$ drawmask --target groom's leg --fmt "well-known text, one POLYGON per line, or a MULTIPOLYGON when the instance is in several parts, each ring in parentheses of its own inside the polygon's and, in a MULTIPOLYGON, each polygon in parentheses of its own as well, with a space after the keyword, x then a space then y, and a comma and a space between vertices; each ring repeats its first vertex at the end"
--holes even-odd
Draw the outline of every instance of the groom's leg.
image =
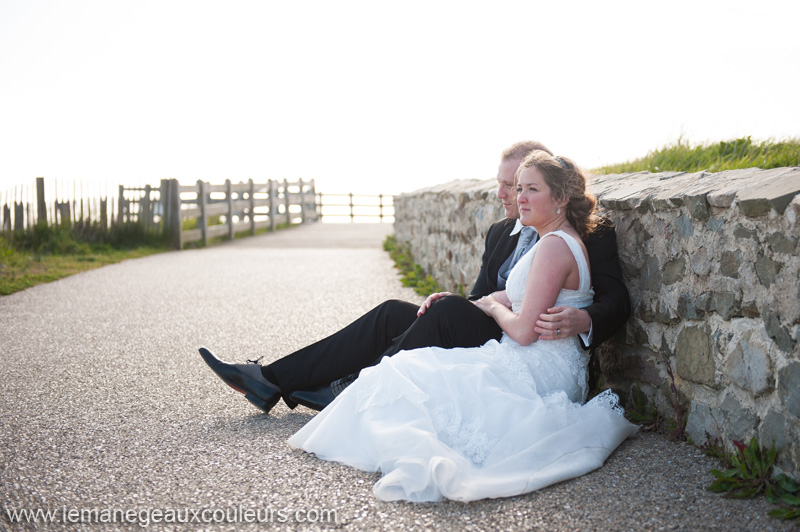
POLYGON ((449 348, 456 347, 476 347, 482 345, 491 339, 500 339, 502 331, 493 318, 486 315, 471 302, 460 296, 448 296, 436 301, 423 315, 419 317, 382 352, 380 356, 370 361, 363 361, 360 367, 351 374, 325 384, 313 389, 309 388, 295 390, 286 404, 299 403, 316 410, 321 410, 326 406, 354 380, 361 369, 378 363, 383 356, 392 356, 401 350, 432 346, 449 348))
POLYGON ((376 359, 391 345, 393 340, 404 333, 416 319, 419 305, 397 300, 389 300, 379 305, 343 329, 326 338, 282 358, 262 368, 265 377, 279 386, 286 398, 291 392, 301 389, 311 389, 321 385, 330 383, 349 374, 357 373, 362 369, 375 363, 376 359))
POLYGON ((421 316, 381 354, 381 357, 394 355, 399 351, 431 346, 447 348, 460 347, 476 347, 482 345, 491 339, 500 339, 502 330, 494 319, 487 315, 470 301, 460 296, 447 296, 438 300, 421 316))

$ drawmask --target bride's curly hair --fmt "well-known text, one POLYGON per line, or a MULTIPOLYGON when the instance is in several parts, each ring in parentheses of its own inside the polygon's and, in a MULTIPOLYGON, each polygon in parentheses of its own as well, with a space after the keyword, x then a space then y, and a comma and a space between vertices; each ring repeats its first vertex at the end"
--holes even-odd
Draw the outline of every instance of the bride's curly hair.
POLYGON ((600 219, 597 213, 597 201, 594 195, 586 191, 587 185, 589 180, 587 174, 570 159, 562 156, 554 156, 541 150, 537 150, 530 153, 523 159, 518 168, 516 175, 517 179, 521 171, 526 168, 536 167, 541 171, 547 184, 551 190, 551 196, 556 203, 560 203, 566 200, 566 219, 576 230, 583 239, 594 230, 600 223, 600 219))

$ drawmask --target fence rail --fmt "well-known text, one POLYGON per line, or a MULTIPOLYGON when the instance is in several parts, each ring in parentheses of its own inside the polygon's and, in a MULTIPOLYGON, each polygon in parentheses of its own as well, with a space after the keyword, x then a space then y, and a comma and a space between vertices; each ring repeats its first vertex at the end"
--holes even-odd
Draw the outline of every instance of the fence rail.
POLYGON ((209 239, 222 236, 232 239, 236 233, 247 231, 254 235, 258 229, 267 228, 274 231, 279 223, 290 225, 296 222, 302 223, 319 220, 315 199, 316 195, 314 180, 307 182, 301 180, 294 182, 269 180, 266 184, 255 184, 252 179, 246 183, 232 184, 228 179, 223 186, 200 181, 191 186, 182 186, 175 180, 162 181, 162 193, 168 200, 164 202, 165 226, 170 228, 174 246, 180 249, 187 243, 201 241, 207 244, 209 239))
POLYGON ((380 223, 394 219, 394 213, 393 196, 380 194, 376 195, 362 195, 350 193, 344 194, 324 194, 318 193, 317 207, 321 217, 349 217, 351 222, 355 222, 355 218, 363 218, 367 217, 373 219, 377 218, 380 223))
POLYGON ((221 237, 232 239, 237 233, 246 232, 253 234, 260 230, 274 230, 279 226, 328 219, 394 222, 393 195, 325 194, 316 191, 314 180, 289 182, 272 180, 259 184, 251 180, 235 184, 228 180, 223 184, 211 184, 201 180, 192 185, 182 185, 175 179, 162 180, 160 186, 126 187, 119 184, 116 201, 111 200, 108 188, 89 197, 80 196, 76 183, 72 187, 74 194, 65 195, 63 184, 60 197, 57 188, 48 189, 57 199, 51 203, 45 201, 45 178, 37 178, 35 186, 0 197, 2 208, 1 231, 23 231, 39 224, 57 225, 94 224, 102 230, 115 225, 138 224, 147 230, 167 234, 173 246, 178 249, 191 242, 208 243, 210 239, 221 237))

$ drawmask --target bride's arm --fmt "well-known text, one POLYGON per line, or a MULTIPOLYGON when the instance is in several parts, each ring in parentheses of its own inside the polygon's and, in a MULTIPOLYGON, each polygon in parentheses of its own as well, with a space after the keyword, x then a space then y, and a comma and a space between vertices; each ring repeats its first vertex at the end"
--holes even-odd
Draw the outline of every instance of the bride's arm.
POLYGON ((506 308, 511 309, 512 305, 510 299, 509 299, 505 290, 501 290, 503 291, 498 291, 491 294, 496 300, 506 308))
POLYGON ((494 318, 505 333, 521 345, 527 345, 537 340, 539 335, 535 330, 535 324, 539 315, 554 305, 560 292, 571 273, 577 272, 577 264, 567 244, 560 238, 543 238, 535 254, 527 278, 520 314, 515 314, 493 295, 487 296, 474 303, 487 314, 494 318))

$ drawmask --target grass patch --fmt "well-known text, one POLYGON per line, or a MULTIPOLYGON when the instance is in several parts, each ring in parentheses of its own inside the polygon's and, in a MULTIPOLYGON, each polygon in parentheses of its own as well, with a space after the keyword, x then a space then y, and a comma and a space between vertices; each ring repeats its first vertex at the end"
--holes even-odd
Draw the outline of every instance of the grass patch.
POLYGON ((159 235, 147 233, 133 226, 125 226, 102 232, 79 227, 68 228, 39 226, 24 232, 0 234, 0 295, 8 295, 36 285, 53 281, 78 273, 128 259, 142 257, 169 250, 166 240, 159 235), (79 240, 77 234, 89 241, 79 240))
POLYGON ((674 171, 695 172, 704 170, 709 172, 756 167, 763 169, 783 167, 800 166, 800 138, 777 141, 772 139, 756 143, 749 137, 714 143, 692 146, 681 137, 673 144, 650 152, 642 158, 619 164, 609 165, 592 170, 596 174, 613 174, 644 171, 655 172, 674 171))
POLYGON ((402 276, 401 280, 402 286, 412 287, 418 295, 426 296, 444 290, 436 281, 432 276, 427 274, 422 267, 415 263, 408 245, 399 245, 394 235, 388 235, 384 241, 383 246, 395 263, 395 267, 399 270, 402 276))

